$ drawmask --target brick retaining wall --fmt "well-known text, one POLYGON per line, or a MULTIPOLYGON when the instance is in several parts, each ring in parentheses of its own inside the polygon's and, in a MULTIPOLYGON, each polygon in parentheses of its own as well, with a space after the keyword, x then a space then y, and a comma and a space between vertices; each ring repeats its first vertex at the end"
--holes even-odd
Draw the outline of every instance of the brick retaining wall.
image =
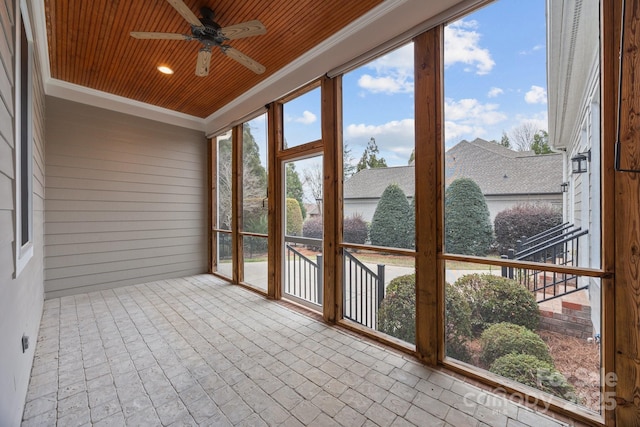
POLYGON ((562 301, 562 312, 560 313, 548 310, 540 310, 540 329, 553 331, 580 338, 586 339, 593 336, 593 326, 591 320, 591 307, 587 305, 583 305, 566 301, 562 301))

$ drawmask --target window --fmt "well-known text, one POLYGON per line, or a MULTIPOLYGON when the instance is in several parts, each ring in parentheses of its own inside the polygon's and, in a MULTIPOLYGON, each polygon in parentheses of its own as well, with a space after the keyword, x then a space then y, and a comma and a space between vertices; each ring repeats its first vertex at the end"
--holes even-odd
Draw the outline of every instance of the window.
POLYGON ((561 0, 537 1, 500 0, 446 25, 444 32, 444 204, 443 257, 445 261, 445 354, 449 363, 462 362, 518 382, 533 396, 552 395, 597 414, 601 409, 600 299, 603 273, 592 274, 601 266, 600 164, 599 67, 599 1, 575 4, 561 0), (583 167, 577 172, 572 167, 572 159, 581 158, 583 167))
POLYGON ((410 345, 415 344, 415 280, 415 179, 414 154, 415 142, 414 119, 414 43, 409 43, 345 74, 342 79, 343 107, 343 172, 342 241, 343 317, 362 326, 396 337, 410 345))
POLYGON ((16 18, 16 42, 15 113, 15 163, 16 167, 15 176, 15 223, 15 253, 16 257, 15 276, 17 277, 24 268, 33 254, 33 219, 32 174, 32 146, 33 140, 32 125, 32 99, 33 59, 32 45, 33 41, 26 3, 21 1, 16 18))

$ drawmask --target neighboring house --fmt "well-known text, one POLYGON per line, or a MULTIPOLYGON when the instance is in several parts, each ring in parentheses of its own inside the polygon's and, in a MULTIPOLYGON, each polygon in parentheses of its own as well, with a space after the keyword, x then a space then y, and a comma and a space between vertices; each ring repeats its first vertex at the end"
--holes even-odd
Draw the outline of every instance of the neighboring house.
MULTIPOLYGON (((497 213, 503 210, 521 203, 547 203, 562 208, 562 154, 537 155, 532 152, 517 152, 495 143, 486 141, 478 138, 471 142, 463 140, 446 152, 445 187, 456 179, 465 177, 472 179, 479 185, 486 199, 492 223, 497 213)), ((387 186, 393 183, 397 183, 411 201, 415 187, 415 180, 414 166, 367 169, 354 174, 344 185, 344 215, 361 214, 366 221, 371 221, 379 199, 387 186)))
MULTIPOLYGON (((554 149, 564 151, 563 180, 567 185, 567 191, 564 195, 563 206, 564 220, 589 231, 587 238, 579 242, 579 265, 600 269, 601 232, 600 228, 601 218, 600 205, 601 201, 600 126, 600 74, 599 3, 595 2, 579 2, 579 7, 570 2, 547 2, 547 11, 549 35, 547 42, 549 142, 554 149), (572 158, 576 161, 583 157, 580 170, 574 170, 572 158)), ((586 285, 588 281, 594 327, 599 328, 600 281, 582 277, 586 285)))
POLYGON ((407 166, 366 169, 360 171, 351 176, 344 184, 344 216, 361 215, 365 221, 371 222, 379 200, 385 189, 391 184, 397 184, 409 199, 412 200, 415 190, 415 168, 411 165, 407 166))

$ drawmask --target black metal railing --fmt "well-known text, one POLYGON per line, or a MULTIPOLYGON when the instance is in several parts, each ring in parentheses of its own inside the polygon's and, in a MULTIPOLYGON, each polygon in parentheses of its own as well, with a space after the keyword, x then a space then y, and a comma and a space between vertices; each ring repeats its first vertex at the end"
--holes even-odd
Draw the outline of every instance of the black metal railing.
POLYGON ((351 320, 373 329, 377 329, 377 314, 381 303, 384 298, 385 274, 385 265, 381 264, 377 264, 377 271, 375 272, 364 264, 348 251, 344 249, 343 254, 344 265, 343 276, 343 317, 351 320))
POLYGON ((322 267, 323 263, 321 254, 316 255, 316 261, 312 260, 293 247, 294 243, 312 247, 316 247, 321 246, 322 239, 315 239, 290 236, 285 236, 286 250, 286 258, 284 292, 292 296, 317 305, 322 305, 323 297, 323 272, 322 267))
MULTIPOLYGON (((510 249, 507 255, 502 255, 502 258, 569 266, 579 266, 580 238, 588 235, 588 231, 569 224, 561 224, 563 225, 527 239, 525 245, 519 245, 520 251, 510 249)), ((537 302, 546 301, 584 289, 588 285, 580 285, 577 275, 566 273, 549 272, 542 269, 534 269, 502 267, 502 276, 511 278, 516 280, 536 295, 537 302)))

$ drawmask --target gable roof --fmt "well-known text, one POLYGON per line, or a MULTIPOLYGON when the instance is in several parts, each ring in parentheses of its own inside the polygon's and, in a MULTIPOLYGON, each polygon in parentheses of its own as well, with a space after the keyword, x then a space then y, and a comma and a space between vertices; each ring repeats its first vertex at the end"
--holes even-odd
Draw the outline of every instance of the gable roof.
POLYGON ((518 152, 489 141, 478 138, 470 142, 463 140, 445 153, 445 186, 449 185, 452 181, 458 178, 469 178, 475 181, 485 195, 520 194, 539 194, 560 193, 563 165, 561 153, 538 155, 531 151, 518 152))
MULTIPOLYGON (((478 184, 484 195, 559 194, 562 181, 562 170, 563 166, 561 153, 538 155, 531 151, 518 152, 492 142, 478 138, 470 142, 463 140, 445 153, 445 187, 458 178, 470 178, 478 184)), ((379 198, 389 184, 397 183, 408 197, 413 197, 415 190, 415 174, 413 165, 405 166, 367 169, 358 172, 344 182, 344 199, 379 198)))
POLYGON ((401 188, 407 197, 413 197, 415 190, 415 170, 413 166, 402 166, 398 167, 389 167, 360 170, 344 182, 344 198, 380 198, 387 186, 395 183, 401 188))

